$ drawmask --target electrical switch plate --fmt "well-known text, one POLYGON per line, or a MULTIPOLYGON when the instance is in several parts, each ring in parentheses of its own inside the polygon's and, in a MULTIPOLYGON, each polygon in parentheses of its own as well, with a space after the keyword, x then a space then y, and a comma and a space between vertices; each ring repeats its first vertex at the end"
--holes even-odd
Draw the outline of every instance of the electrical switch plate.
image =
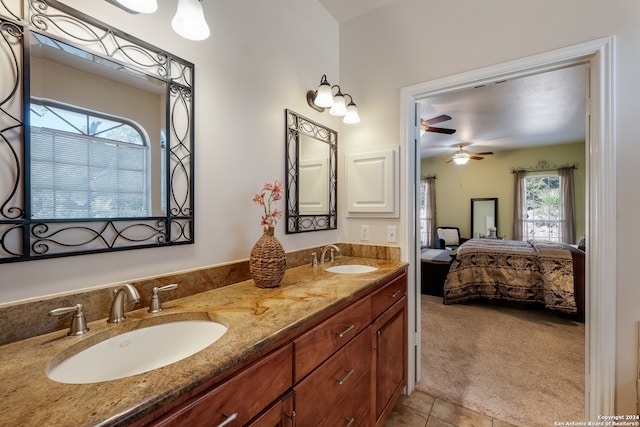
POLYGON ((369 225, 361 225, 360 240, 363 241, 369 241, 370 235, 370 229, 369 225))
POLYGON ((397 241, 397 227, 395 226, 387 226, 387 242, 396 243, 397 241))

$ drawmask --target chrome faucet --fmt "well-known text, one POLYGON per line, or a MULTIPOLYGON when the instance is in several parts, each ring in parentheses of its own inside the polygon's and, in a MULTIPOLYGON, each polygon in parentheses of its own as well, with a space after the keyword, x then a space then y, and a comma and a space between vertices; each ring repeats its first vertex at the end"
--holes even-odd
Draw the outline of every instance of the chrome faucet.
POLYGON ((160 313, 163 309, 159 297, 159 292, 163 292, 176 289, 178 286, 178 284, 172 284, 159 287, 154 287, 152 290, 152 296, 150 300, 150 304, 149 306, 148 313, 160 313))
POLYGON ((340 249, 335 245, 331 244, 324 247, 321 252, 320 262, 322 265, 325 261, 325 256, 327 251, 330 250, 330 261, 334 261, 334 254, 335 252, 340 253, 340 249))
POLYGON ((58 308, 49 311, 49 316, 59 316, 68 313, 74 312, 69 331, 66 335, 72 336, 76 336, 81 335, 89 331, 87 326, 82 304, 76 304, 75 306, 58 308))
POLYGON ((113 323, 118 323, 124 321, 126 318, 124 314, 125 311, 124 306, 124 296, 127 295, 129 301, 133 303, 139 302, 140 296, 136 288, 129 284, 125 284, 117 289, 114 294, 114 298, 111 306, 109 318, 106 322, 113 323))

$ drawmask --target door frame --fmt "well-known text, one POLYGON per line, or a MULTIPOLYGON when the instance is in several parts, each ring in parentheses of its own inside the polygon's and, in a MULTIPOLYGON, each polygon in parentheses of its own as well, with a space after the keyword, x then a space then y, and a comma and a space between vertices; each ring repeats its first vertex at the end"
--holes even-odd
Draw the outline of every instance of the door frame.
POLYGON ((590 420, 597 420, 598 414, 615 413, 615 372, 616 350, 615 334, 616 292, 616 214, 614 107, 614 37, 610 36, 532 56, 401 88, 401 171, 401 184, 403 188, 401 204, 407 209, 406 223, 402 224, 407 236, 402 247, 413 266, 409 280, 409 303, 411 308, 409 315, 410 344, 409 355, 409 377, 408 392, 412 391, 420 373, 420 249, 417 237, 417 192, 420 178, 419 127, 415 117, 416 101, 424 97, 471 88, 478 85, 535 74, 587 62, 590 69, 587 91, 586 180, 588 190, 586 196, 586 233, 588 240, 585 281, 586 292, 585 323, 586 328, 585 347, 585 417, 590 420))

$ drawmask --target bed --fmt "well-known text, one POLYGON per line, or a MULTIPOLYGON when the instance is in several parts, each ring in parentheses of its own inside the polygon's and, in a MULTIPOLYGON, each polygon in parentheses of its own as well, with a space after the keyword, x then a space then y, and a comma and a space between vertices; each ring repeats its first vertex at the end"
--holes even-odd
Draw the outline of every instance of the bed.
POLYGON ((456 256, 452 263, 444 285, 444 304, 451 304, 476 299, 494 299, 532 303, 543 303, 547 309, 569 313, 584 314, 584 252, 573 246, 561 243, 534 241, 522 241, 491 239, 472 239, 459 246, 456 256))

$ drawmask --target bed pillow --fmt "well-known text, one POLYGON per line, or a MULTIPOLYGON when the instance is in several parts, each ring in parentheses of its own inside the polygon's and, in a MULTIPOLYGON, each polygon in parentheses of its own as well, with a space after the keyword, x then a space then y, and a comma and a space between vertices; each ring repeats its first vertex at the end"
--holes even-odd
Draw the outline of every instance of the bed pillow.
POLYGON ((584 234, 579 240, 578 245, 577 244, 578 248, 579 249, 583 251, 586 251, 586 237, 584 234))
POLYGON ((445 245, 459 245, 459 231, 456 229, 438 229, 438 237, 439 237, 445 241, 445 245))

